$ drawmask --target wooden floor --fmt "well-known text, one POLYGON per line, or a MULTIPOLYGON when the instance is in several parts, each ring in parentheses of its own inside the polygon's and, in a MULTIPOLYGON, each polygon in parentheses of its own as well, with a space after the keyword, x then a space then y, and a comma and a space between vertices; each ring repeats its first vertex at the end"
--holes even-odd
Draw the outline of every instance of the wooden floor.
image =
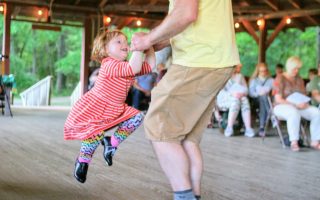
MULTIPOLYGON (((76 199, 105 200, 172 200, 170 187, 159 166, 149 142, 145 139, 142 127, 124 142, 116 153, 113 166, 109 167, 104 163, 102 155, 102 147, 98 148, 93 161, 90 165, 86 184, 80 184, 73 177, 74 162, 79 149, 80 141, 63 141, 63 125, 68 111, 23 109, 13 108, 14 118, 0 116, 0 200, 7 200, 72 200, 76 199)), ((320 153, 310 149, 305 149, 301 152, 295 153, 281 147, 278 136, 267 137, 264 142, 259 138, 246 138, 242 136, 226 138, 216 129, 206 129, 201 146, 202 146, 205 163, 204 168, 202 200, 320 200, 320 153)))

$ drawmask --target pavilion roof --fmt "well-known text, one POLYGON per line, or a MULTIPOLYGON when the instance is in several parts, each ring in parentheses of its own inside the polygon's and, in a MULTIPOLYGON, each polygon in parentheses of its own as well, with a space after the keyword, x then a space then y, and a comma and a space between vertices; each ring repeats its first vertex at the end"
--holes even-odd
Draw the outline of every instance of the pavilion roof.
MULTIPOLYGON (((86 17, 97 18, 103 16, 107 16, 111 18, 111 24, 121 28, 125 26, 133 27, 137 26, 135 20, 141 20, 144 27, 151 28, 155 26, 166 16, 168 8, 168 0, 3 0, 2 3, 8 3, 12 8, 12 20, 18 20, 45 23, 49 22, 55 24, 62 24, 82 26, 86 17), (43 9, 43 13, 40 17, 37 13, 39 9, 43 9)), ((258 19, 263 18, 267 20, 267 29, 275 29, 282 19, 290 17, 293 22, 286 27, 295 27, 302 30, 310 26, 318 26, 320 23, 320 0, 232 0, 235 22, 245 23, 248 22, 252 24, 258 19)), ((257 25, 251 25, 254 29, 258 30, 257 25)), ((239 31, 246 30, 240 26, 239 31)))

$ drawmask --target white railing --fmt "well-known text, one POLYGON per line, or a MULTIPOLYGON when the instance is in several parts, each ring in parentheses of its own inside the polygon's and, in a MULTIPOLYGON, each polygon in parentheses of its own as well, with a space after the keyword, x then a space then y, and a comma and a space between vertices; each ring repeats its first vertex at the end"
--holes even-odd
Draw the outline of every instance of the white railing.
POLYGON ((70 97, 70 102, 71 106, 73 106, 81 96, 81 89, 80 82, 79 82, 73 91, 70 97))
POLYGON ((22 105, 25 106, 46 106, 50 105, 50 101, 51 81, 52 76, 47 76, 47 77, 41 80, 32 86, 21 93, 20 94, 22 101, 22 105))

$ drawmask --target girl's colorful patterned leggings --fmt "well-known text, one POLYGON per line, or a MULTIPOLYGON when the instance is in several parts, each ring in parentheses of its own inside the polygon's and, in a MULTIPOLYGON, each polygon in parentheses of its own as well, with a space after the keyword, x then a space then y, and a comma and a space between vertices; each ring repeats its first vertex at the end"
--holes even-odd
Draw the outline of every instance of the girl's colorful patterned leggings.
MULTIPOLYGON (((116 147, 122 142, 141 125, 144 117, 144 113, 140 113, 125 121, 121 122, 116 130, 111 137, 111 142, 112 146, 116 147)), ((82 141, 79 156, 78 158, 79 162, 83 162, 90 163, 90 162, 95 151, 99 145, 104 136, 104 131, 99 134, 89 138, 82 141)))

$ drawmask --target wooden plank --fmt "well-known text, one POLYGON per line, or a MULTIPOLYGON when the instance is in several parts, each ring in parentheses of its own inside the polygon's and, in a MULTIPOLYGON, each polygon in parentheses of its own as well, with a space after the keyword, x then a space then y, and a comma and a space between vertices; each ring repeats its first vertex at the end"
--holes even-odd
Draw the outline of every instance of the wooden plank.
MULTIPOLYGON (((106 166, 102 156, 102 146, 98 147, 90 165, 86 183, 82 184, 77 182, 73 177, 74 162, 79 151, 81 141, 63 141, 63 126, 69 110, 37 109, 25 109, 13 108, 14 118, 0 117, 0 156, 4 163, 0 165, 0 189, 1 199, 10 200, 22 199, 43 200, 75 200, 84 199, 107 200, 161 200, 172 199, 171 188, 160 167, 149 141, 145 139, 143 126, 141 127, 119 146, 114 158, 114 163, 112 167, 106 166)), ((300 199, 311 200, 319 200, 319 190, 320 180, 319 167, 320 159, 319 152, 306 148, 302 148, 302 152, 292 152, 287 149, 282 149, 279 139, 272 128, 267 131, 268 135, 263 141, 260 137, 248 138, 241 135, 227 138, 216 129, 205 129, 201 144, 204 160, 204 170, 202 182, 202 199, 209 200, 272 200, 296 200, 300 199)), ((113 134, 111 130, 108 134, 113 134)))
POLYGON ((43 30, 47 30, 60 32, 61 31, 61 27, 59 26, 54 26, 44 25, 36 24, 32 24, 32 28, 33 30, 38 29, 43 30))

